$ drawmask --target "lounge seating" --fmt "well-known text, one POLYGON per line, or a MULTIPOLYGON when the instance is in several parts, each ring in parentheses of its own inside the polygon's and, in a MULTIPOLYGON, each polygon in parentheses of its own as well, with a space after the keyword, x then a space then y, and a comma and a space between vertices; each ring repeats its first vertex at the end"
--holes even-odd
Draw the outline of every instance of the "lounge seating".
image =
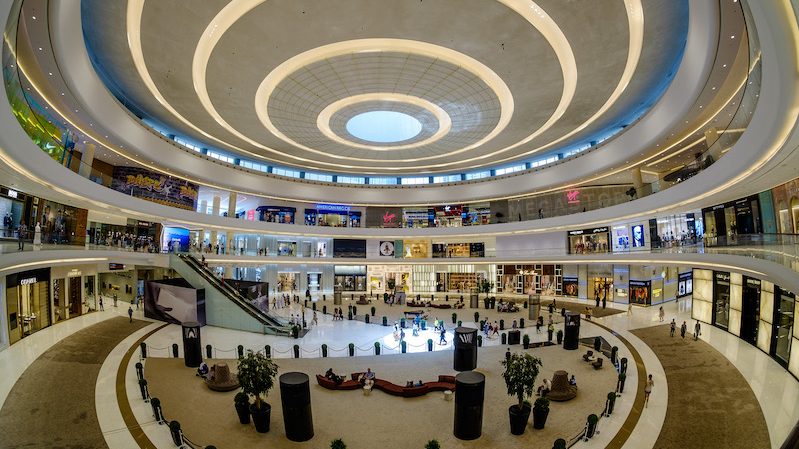
POLYGON ((554 373, 552 381, 552 389, 547 393, 546 397, 553 401, 567 401, 577 396, 577 387, 569 384, 567 371, 559 370, 554 373))
POLYGON ((424 314, 424 311, 422 310, 418 310, 420 311, 405 311, 403 312, 406 318, 420 316, 424 314))
POLYGON ((595 369, 601 369, 603 365, 603 359, 598 357, 596 361, 592 363, 592 365, 594 368, 595 369))
POLYGON ((582 356, 584 361, 588 362, 593 360, 593 352, 592 350, 588 350, 587 353, 582 356))
POLYGON ((236 375, 231 373, 227 364, 225 363, 216 363, 210 370, 208 374, 205 378, 205 382, 209 389, 222 392, 235 390, 240 386, 236 375))
MULTIPOLYGON (((383 379, 375 379, 372 389, 379 390, 391 395, 405 397, 415 397, 422 396, 433 391, 455 391, 455 380, 454 376, 441 375, 436 382, 427 382, 420 386, 407 387, 395 384, 383 379)), ((321 375, 316 375, 318 384, 323 387, 332 390, 353 390, 363 388, 358 379, 362 373, 351 373, 351 379, 338 384, 327 378, 321 375)))

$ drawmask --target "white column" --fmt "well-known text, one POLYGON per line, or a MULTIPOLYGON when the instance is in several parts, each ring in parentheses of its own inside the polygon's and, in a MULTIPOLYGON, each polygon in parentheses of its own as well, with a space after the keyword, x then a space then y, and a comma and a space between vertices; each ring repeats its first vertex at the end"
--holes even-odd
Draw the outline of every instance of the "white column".
POLYGON ((231 192, 229 196, 228 213, 228 217, 234 218, 235 217, 237 202, 237 193, 235 192, 231 192))
POLYGON ((86 178, 90 177, 92 165, 94 157, 96 147, 93 143, 89 143, 84 146, 82 153, 81 162, 78 173, 82 176, 86 178))
POLYGON ((200 202, 199 209, 199 213, 203 214, 207 214, 208 212, 208 207, 207 200, 203 200, 201 201, 200 202))
POLYGON ((229 254, 236 254, 237 250, 233 236, 233 232, 229 231, 226 234, 226 253, 229 254))
POLYGON ((635 189, 639 191, 639 198, 641 195, 640 191, 643 186, 643 182, 642 175, 640 167, 633 167, 630 171, 632 177, 632 181, 635 189))
POLYGON ((215 216, 219 216, 220 214, 220 209, 221 197, 219 196, 215 196, 213 197, 212 208, 212 212, 211 214, 215 216))

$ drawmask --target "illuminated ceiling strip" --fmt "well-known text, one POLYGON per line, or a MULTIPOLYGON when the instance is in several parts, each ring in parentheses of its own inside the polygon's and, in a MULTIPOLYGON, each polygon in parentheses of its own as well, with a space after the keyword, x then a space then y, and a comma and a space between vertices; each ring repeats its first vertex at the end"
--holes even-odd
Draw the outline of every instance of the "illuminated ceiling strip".
POLYGON ((379 151, 389 151, 413 148, 432 143, 442 138, 450 131, 452 124, 451 119, 447 112, 437 105, 429 101, 419 97, 395 93, 373 93, 352 96, 334 102, 321 111, 317 119, 317 126, 322 133, 330 139, 342 144, 358 148, 379 151), (369 102, 379 102, 394 102, 414 105, 431 113, 437 120, 439 126, 437 132, 425 139, 404 145, 382 146, 365 145, 342 138, 331 129, 330 122, 332 116, 342 109, 355 104, 369 102))
MULTIPOLYGON (((192 67, 194 86, 199 99, 208 113, 223 127, 238 137, 261 149, 298 160, 343 168, 355 169, 364 167, 318 161, 280 152, 265 146, 248 138, 231 127, 215 109, 210 99, 205 81, 207 66, 212 52, 222 35, 241 17, 249 11, 266 0, 234 0, 225 7, 211 22, 206 29, 196 47, 192 67)), ((539 7, 535 3, 524 0, 498 0, 506 4, 515 4, 521 13, 545 36, 557 55, 564 75, 564 88, 560 102, 550 119, 528 139, 532 139, 552 126, 565 112, 573 97, 576 90, 577 75, 576 62, 570 46, 563 33, 552 19, 539 7)), ((502 107, 500 123, 506 113, 508 122, 513 111, 502 107)), ((412 170, 418 167, 385 167, 386 170, 412 170)), ((438 164, 430 167, 444 167, 464 162, 459 161, 445 164, 438 164)), ((501 101, 505 97, 512 102, 512 97, 508 89, 507 95, 498 95, 501 101)), ((258 103, 256 99, 256 109, 267 107, 265 102, 258 103)), ((482 77, 484 82, 493 87, 490 78, 482 77)), ((380 160, 362 160, 368 162, 383 162, 380 160)), ((504 86, 504 82, 497 76, 498 81, 504 86)), ((318 152, 318 150, 306 149, 312 152, 318 152)), ((327 156, 335 157, 329 154, 323 153, 327 156)), ((264 119, 259 112, 259 118, 264 119)), ((419 158, 410 161, 423 160, 419 158)), ((337 157, 343 159, 347 157, 337 157)))
POLYGON ((75 263, 100 262, 110 260, 106 257, 100 258, 95 257, 93 258, 84 258, 62 259, 51 259, 17 264, 2 268, 0 268, 0 272, 5 272, 23 269, 43 265, 48 265, 70 263, 75 263))
MULTIPOLYGON (((134 65, 142 81, 153 96, 162 106, 176 118, 188 126, 195 131, 212 140, 222 145, 229 145, 228 143, 208 133, 196 126, 190 121, 179 113, 164 97, 156 85, 149 72, 144 58, 141 37, 141 23, 145 0, 127 0, 127 6, 126 21, 128 45, 134 65)), ((255 153, 247 153, 257 157, 255 153)))
MULTIPOLYGON (((682 148, 659 159, 653 162, 648 163, 646 166, 651 167, 676 156, 684 152, 693 147, 706 140, 706 136, 702 136, 702 137, 682 148)), ((722 134, 727 133, 742 133, 746 129, 733 129, 729 130, 718 131, 722 134)))
MULTIPOLYGON (((258 118, 268 131, 282 140, 306 151, 337 159, 360 161, 372 163, 386 163, 386 159, 357 158, 320 151, 298 142, 285 135, 273 124, 268 113, 268 104, 273 92, 281 82, 304 67, 319 61, 349 54, 365 52, 391 52, 415 54, 441 60, 465 69, 478 77, 493 91, 500 103, 500 118, 495 128, 480 140, 462 148, 431 156, 399 159, 391 159, 392 163, 414 162, 451 156, 479 147, 492 139, 506 128, 512 117, 514 109, 512 93, 505 83, 493 70, 476 60, 464 54, 445 47, 415 40, 380 38, 382 39, 363 39, 344 41, 318 47, 292 57, 271 71, 261 83, 256 92, 254 105, 258 118)), ((395 167, 399 170, 406 170, 410 167, 395 167)))

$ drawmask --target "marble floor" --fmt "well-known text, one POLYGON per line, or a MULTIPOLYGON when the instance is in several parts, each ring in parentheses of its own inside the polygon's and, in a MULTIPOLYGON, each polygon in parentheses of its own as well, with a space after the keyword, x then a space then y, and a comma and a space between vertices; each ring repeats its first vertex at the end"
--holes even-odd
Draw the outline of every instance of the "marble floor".
MULTIPOLYGON (((330 357, 346 357, 348 343, 356 345, 356 355, 374 355, 374 341, 382 342, 383 354, 398 353, 398 344, 393 338, 393 328, 356 321, 332 321, 331 317, 318 314, 318 322, 303 338, 296 340, 224 329, 209 326, 202 329, 202 345, 211 344, 216 358, 233 358, 238 344, 250 349, 260 350, 267 344, 272 346, 273 356, 279 358, 292 357, 292 347, 295 343, 301 346, 301 357, 319 357, 321 344, 328 344, 330 357)), ((799 382, 763 352, 732 335, 710 326, 705 326, 701 338, 727 357, 743 375, 757 398, 766 419, 772 446, 778 448, 799 418, 799 382)), ((59 340, 94 323, 126 313, 127 309, 121 302, 118 308, 108 307, 105 312, 96 312, 57 324, 35 334, 0 352, 0 404, 5 401, 8 392, 30 363, 59 340)), ((627 330, 660 324, 656 306, 651 308, 633 307, 633 312, 593 319, 596 323, 606 326, 630 342, 640 354, 648 373, 665 380, 662 367, 650 349, 627 330)), ((652 447, 665 417, 669 386, 662 380, 651 396, 649 407, 643 411, 624 448, 652 447)), ((168 431, 152 422, 149 405, 136 398, 135 374, 129 368, 126 372, 131 406, 146 432, 157 447, 170 447, 168 431)), ((578 445, 587 447, 605 447, 619 429, 632 408, 633 396, 617 402, 617 413, 601 422, 599 436, 578 445)), ((152 357, 170 357, 170 344, 180 342, 180 326, 168 325, 146 339, 152 357)), ((690 298, 663 304, 666 320, 690 321, 690 298)), ((408 352, 426 352, 426 339, 435 336, 427 335, 413 338, 407 330, 408 352)), ((116 407, 117 397, 109 394, 97 394, 98 410, 116 407)), ((113 350, 109 358, 119 360, 134 336, 113 350)), ((547 340, 546 333, 537 334, 534 327, 522 330, 535 342, 547 340)), ((110 448, 127 448, 130 441, 120 437, 113 443, 106 437, 110 448)), ((118 421, 108 424, 103 430, 114 436, 122 431, 118 421)), ((604 332, 597 327, 584 320, 584 335, 604 332)), ((485 338, 484 346, 499 346, 499 338, 485 338)), ((451 346, 434 344, 433 351, 447 351, 451 346)), ((299 309, 284 309, 281 314, 299 313, 299 309)), ((609 341, 616 338, 613 334, 604 333, 609 341)), ((113 364, 109 368, 103 367, 104 371, 117 369, 113 364)), ((140 310, 135 316, 142 319, 140 310)), ((475 325, 464 321, 465 326, 475 325)))

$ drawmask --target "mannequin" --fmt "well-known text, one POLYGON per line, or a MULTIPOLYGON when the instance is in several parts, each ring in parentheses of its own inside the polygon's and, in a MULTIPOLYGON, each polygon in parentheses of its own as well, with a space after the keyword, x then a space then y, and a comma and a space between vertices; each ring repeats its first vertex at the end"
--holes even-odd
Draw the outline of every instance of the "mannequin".
POLYGON ((36 223, 35 230, 34 238, 33 243, 35 248, 36 247, 41 246, 41 227, 39 223, 36 223))

